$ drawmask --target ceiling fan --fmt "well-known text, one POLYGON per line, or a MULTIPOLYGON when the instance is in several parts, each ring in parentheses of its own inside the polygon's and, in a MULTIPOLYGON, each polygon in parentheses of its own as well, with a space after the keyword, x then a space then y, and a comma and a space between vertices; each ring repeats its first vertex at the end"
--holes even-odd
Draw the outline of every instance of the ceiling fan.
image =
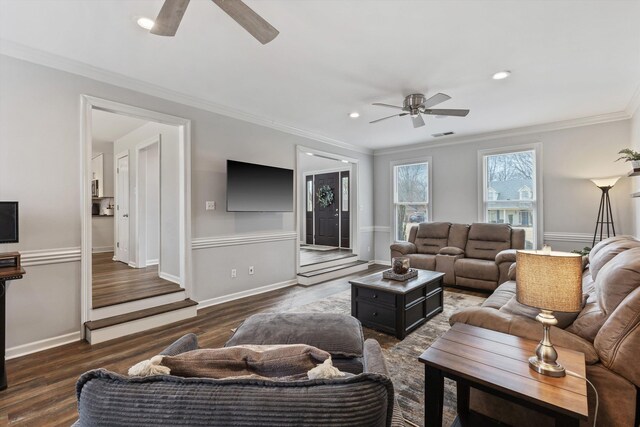
MULTIPOLYGON (((211 0, 262 44, 266 44, 273 40, 280 32, 276 29, 248 6, 242 0, 211 0)), ((164 36, 174 36, 176 33, 190 0, 165 0, 154 24, 150 31, 152 34, 164 36)))
POLYGON ((443 93, 439 93, 427 99, 424 94, 412 94, 405 97, 402 107, 383 103, 373 103, 373 105, 399 109, 403 111, 402 113, 378 119, 369 123, 376 123, 394 117, 399 117, 409 115, 411 116, 414 129, 426 125, 421 115, 451 116, 464 117, 469 113, 469 109, 430 109, 434 106, 450 99, 451 97, 443 93))

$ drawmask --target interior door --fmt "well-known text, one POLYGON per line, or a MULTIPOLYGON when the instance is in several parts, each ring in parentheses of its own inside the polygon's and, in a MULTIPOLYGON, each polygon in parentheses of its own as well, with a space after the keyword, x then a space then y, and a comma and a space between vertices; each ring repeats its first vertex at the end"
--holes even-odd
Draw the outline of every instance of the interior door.
POLYGON ((305 176, 305 242, 310 245, 314 243, 314 221, 313 217, 314 213, 314 207, 313 209, 314 198, 313 175, 305 176))
POLYGON ((315 240, 315 244, 338 247, 340 242, 339 229, 340 214, 339 209, 339 199, 340 195, 339 178, 339 172, 320 174, 314 176, 314 192, 315 240), (321 206, 318 197, 318 189, 327 184, 331 189, 334 195, 332 203, 325 207, 321 206))
POLYGON ((129 249, 129 155, 118 156, 116 174, 117 185, 116 215, 117 225, 117 237, 116 246, 114 254, 116 260, 126 263, 130 262, 129 249))
POLYGON ((350 248, 350 196, 351 198, 350 189, 350 171, 342 171, 340 174, 340 219, 341 223, 340 232, 340 244, 341 248, 350 248))

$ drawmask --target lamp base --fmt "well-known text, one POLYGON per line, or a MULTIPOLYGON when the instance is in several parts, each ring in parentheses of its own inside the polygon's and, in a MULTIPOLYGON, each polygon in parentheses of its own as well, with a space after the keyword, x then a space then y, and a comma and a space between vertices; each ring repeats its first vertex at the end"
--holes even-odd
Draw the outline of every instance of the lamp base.
POLYGON ((529 364, 530 368, 539 373, 545 375, 553 377, 564 377, 566 374, 565 368, 561 365, 557 363, 548 363, 538 359, 536 355, 529 358, 529 364))

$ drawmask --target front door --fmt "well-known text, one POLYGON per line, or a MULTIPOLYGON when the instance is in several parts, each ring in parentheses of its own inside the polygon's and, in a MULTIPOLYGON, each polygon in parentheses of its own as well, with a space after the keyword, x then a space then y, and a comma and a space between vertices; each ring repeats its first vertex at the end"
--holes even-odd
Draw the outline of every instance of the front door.
POLYGON ((116 174, 117 184, 116 204, 117 238, 115 251, 114 255, 116 260, 121 262, 128 263, 130 259, 129 254, 129 155, 124 155, 117 158, 117 165, 116 174))
POLYGON ((339 172, 320 174, 314 176, 315 240, 315 244, 338 247, 340 243, 339 228, 340 215, 339 206, 340 191, 339 182, 339 172), (324 186, 328 186, 333 196, 332 201, 324 207, 317 194, 324 186))

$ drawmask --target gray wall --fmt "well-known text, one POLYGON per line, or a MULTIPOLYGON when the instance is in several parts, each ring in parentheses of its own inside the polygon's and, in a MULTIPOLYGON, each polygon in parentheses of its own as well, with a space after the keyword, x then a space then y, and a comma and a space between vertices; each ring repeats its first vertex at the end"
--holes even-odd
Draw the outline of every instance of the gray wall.
MULTIPOLYGON (((375 173, 374 186, 376 196, 374 206, 376 227, 390 227, 391 198, 391 171, 390 162, 397 160, 410 160, 426 156, 432 156, 433 220, 469 223, 478 221, 478 150, 505 147, 538 142, 542 143, 543 203, 544 232, 593 234, 601 192, 587 178, 614 176, 626 176, 629 166, 615 161, 619 149, 629 145, 630 135, 630 120, 613 122, 528 135, 424 148, 375 156, 374 167, 375 173)), ((629 178, 622 178, 611 191, 612 206, 618 234, 634 232, 630 198, 631 186, 629 178)), ((389 260, 390 232, 385 230, 375 232, 376 253, 375 260, 389 260)), ((591 242, 549 242, 556 250, 568 250, 591 246, 591 242)))
MULTIPOLYGON (((232 159, 289 168, 295 167, 296 144, 360 159, 360 184, 361 226, 366 228, 360 235, 361 258, 369 260, 373 253, 366 250, 372 246, 372 183, 373 169, 371 156, 245 122, 46 67, 0 55, 0 200, 20 200, 21 241, 17 244, 0 245, 0 252, 12 250, 53 250, 61 248, 79 249, 81 236, 80 203, 80 94, 87 94, 192 120, 192 238, 214 238, 244 234, 295 232, 295 215, 291 213, 226 213, 225 208, 226 159, 232 159), (216 211, 204 211, 205 200, 215 200, 219 206, 216 211)), ((7 347, 13 347, 80 331, 80 262, 71 260, 60 264, 52 260, 46 264, 28 267, 25 278, 12 284, 7 295, 7 347)), ((295 279, 295 240, 291 240, 237 245, 217 245, 193 251, 193 298, 199 301, 295 279), (230 279, 230 268, 238 268, 238 278, 230 279), (248 265, 254 265, 256 272, 252 277, 247 274, 248 265)))

